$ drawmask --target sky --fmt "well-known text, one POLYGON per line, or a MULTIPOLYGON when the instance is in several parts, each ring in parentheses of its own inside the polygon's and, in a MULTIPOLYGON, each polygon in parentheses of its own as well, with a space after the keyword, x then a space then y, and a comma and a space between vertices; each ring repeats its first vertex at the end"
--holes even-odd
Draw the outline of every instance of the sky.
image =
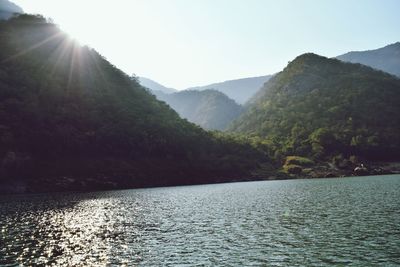
POLYGON ((212 0, 46 0, 11 0, 29 13, 41 14, 50 18, 65 31, 82 44, 91 46, 108 59, 111 63, 130 75, 134 74, 152 79, 166 86, 181 89, 234 79, 272 74, 281 70, 294 58, 302 53, 311 52, 325 56, 332 57, 351 51, 370 50, 400 41, 400 1, 395 0, 212 0))

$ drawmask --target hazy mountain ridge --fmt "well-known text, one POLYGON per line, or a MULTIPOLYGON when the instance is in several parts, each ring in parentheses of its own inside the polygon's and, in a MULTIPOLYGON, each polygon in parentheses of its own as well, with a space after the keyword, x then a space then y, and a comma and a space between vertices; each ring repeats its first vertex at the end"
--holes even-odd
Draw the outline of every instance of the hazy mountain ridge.
POLYGON ((363 64, 372 67, 376 69, 381 70, 400 77, 400 42, 396 42, 396 43, 388 45, 379 49, 363 51, 354 51, 335 57, 338 59, 346 62, 363 64))
POLYGON ((187 88, 186 90, 202 90, 213 89, 221 92, 225 94, 230 98, 234 100, 239 104, 243 104, 251 98, 263 85, 266 82, 273 76, 271 75, 264 75, 266 76, 252 77, 232 80, 201 86, 187 88))
MULTIPOLYGON (((251 77, 232 80, 201 86, 190 87, 181 91, 191 91, 198 90, 196 91, 211 90, 215 90, 223 93, 240 104, 243 104, 251 98, 263 85, 267 81, 273 76, 271 75, 264 75, 266 76, 251 77)), ((144 77, 139 77, 139 80, 142 85, 154 91, 160 91, 164 93, 172 93, 178 91, 175 89, 166 87, 155 81, 144 77)))
POLYGON ((16 13, 23 13, 23 9, 15 4, 7 0, 0 0, 0 20, 3 19, 8 19, 14 15, 16 13))
POLYGON ((160 91, 164 93, 172 93, 177 92, 177 90, 173 88, 166 87, 159 83, 155 81, 148 78, 142 77, 138 77, 138 79, 141 85, 152 90, 153 91, 160 91))
POLYGON ((385 73, 360 64, 345 63, 335 59, 330 59, 313 54, 305 54, 296 58, 281 72, 267 82, 258 94, 259 98, 253 101, 248 108, 233 124, 230 130, 235 132, 256 135, 265 138, 268 145, 276 155, 297 155, 308 156, 318 159, 329 159, 337 154, 346 159, 351 155, 373 159, 394 159, 400 157, 400 95, 400 79, 385 73))
POLYGON ((229 98, 224 94, 215 90, 205 90, 201 91, 193 90, 185 90, 170 94, 165 94, 159 91, 154 92, 158 99, 165 101, 169 105, 182 117, 200 126, 205 129, 214 130, 223 130, 235 119, 239 116, 242 111, 242 107, 233 100, 229 98))
POLYGON ((182 117, 198 125, 207 130, 225 130, 229 124, 240 115, 242 111, 242 107, 223 93, 219 91, 209 89, 200 91, 198 90, 184 90, 171 93, 165 89, 166 87, 156 82, 149 80, 143 80, 140 78, 139 80, 142 85, 150 89, 153 94, 160 100, 164 101, 182 117))

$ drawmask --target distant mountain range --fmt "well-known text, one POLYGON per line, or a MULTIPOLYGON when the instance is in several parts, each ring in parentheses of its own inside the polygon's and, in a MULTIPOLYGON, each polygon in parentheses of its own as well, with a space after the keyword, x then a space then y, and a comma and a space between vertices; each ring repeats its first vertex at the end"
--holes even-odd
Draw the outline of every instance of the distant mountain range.
MULTIPOLYGON (((265 75, 267 76, 254 77, 231 80, 222 82, 210 84, 209 85, 192 87, 185 89, 191 91, 195 90, 199 91, 208 90, 215 90, 223 93, 240 104, 243 104, 251 98, 262 86, 262 85, 272 77, 272 75, 265 75)), ((164 93, 168 93, 177 92, 178 90, 171 88, 166 87, 162 85, 157 82, 147 78, 139 77, 139 80, 142 86, 144 86, 154 91, 160 91, 164 93)))
POLYGON ((271 75, 256 77, 233 80, 202 86, 189 88, 179 92, 175 89, 166 87, 148 78, 139 77, 139 81, 142 86, 150 89, 157 98, 164 101, 172 107, 182 117, 206 129, 215 130, 224 130, 243 110, 240 104, 244 103, 256 93, 271 76, 271 75))
POLYGON ((191 122, 196 124, 207 130, 225 130, 229 124, 241 114, 242 110, 242 106, 238 104, 233 100, 223 93, 219 91, 211 89, 197 90, 187 90, 177 91, 174 89, 166 87, 150 79, 139 77, 139 81, 141 85, 151 90, 152 93, 160 100, 164 101, 180 115, 180 117, 184 118, 191 122))
POLYGON ((23 13, 23 12, 22 8, 11 2, 7 0, 0 0, 0 19, 8 19, 14 15, 16 13, 23 13))
POLYGON ((138 79, 141 85, 152 90, 153 91, 159 91, 165 93, 170 93, 177 92, 177 90, 175 89, 166 87, 155 81, 144 77, 138 77, 138 79))
POLYGON ((225 94, 240 104, 243 104, 251 98, 263 85, 266 82, 273 76, 271 75, 265 75, 267 76, 254 77, 230 80, 218 83, 215 83, 203 86, 191 87, 186 90, 202 90, 213 89, 221 92, 225 94))
POLYGON ((330 59, 313 54, 305 54, 296 58, 282 71, 269 80, 260 91, 257 98, 248 106, 246 111, 231 125, 230 130, 239 133, 256 135, 266 139, 266 143, 274 150, 275 155, 297 155, 308 156, 318 159, 329 159, 333 156, 348 157, 352 155, 370 159, 392 159, 400 157, 400 80, 389 74, 375 70, 365 65, 346 63, 336 59, 330 59))
MULTIPOLYGON (((224 130, 243 110, 243 108, 229 100, 231 98, 240 104, 246 104, 246 107, 255 103, 266 96, 266 91, 261 89, 265 83, 271 79, 272 75, 265 76, 239 79, 216 83, 204 86, 192 87, 184 91, 178 92, 174 89, 166 87, 156 82, 146 78, 139 78, 142 85, 151 89, 156 96, 167 103, 180 114, 180 116, 207 129, 211 129, 224 130), (218 91, 226 95, 212 93, 208 90, 213 90, 218 91), (210 101, 209 105, 204 101, 210 101), (233 114, 229 116, 223 114, 233 114), (195 91, 205 92, 200 93, 195 91)), ((349 52, 336 58, 342 61, 363 64, 379 70, 387 72, 394 75, 400 76, 400 42, 399 42, 374 50, 355 52, 349 52)))
POLYGON ((400 42, 396 42, 396 43, 385 46, 385 47, 373 50, 363 51, 351 52, 338 56, 337 59, 347 62, 354 63, 358 63, 366 65, 372 67, 376 69, 381 70, 400 77, 400 42))
POLYGON ((241 106, 221 92, 214 90, 205 90, 201 91, 193 90, 184 90, 170 94, 166 94, 160 91, 154 91, 154 93, 158 99, 164 101, 178 113, 182 117, 200 126, 205 129, 212 130, 225 130, 229 124, 241 114, 242 110, 241 106))

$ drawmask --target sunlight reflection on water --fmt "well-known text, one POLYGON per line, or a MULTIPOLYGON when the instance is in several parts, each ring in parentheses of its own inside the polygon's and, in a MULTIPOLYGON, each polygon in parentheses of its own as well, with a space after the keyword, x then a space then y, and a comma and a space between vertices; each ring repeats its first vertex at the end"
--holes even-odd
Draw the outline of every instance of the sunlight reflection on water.
POLYGON ((339 265, 400 265, 400 176, 395 176, 260 182, 116 191, 92 193, 66 193, 0 197, 0 266, 9 264, 70 266, 85 265, 174 265, 178 264, 221 265, 262 265, 283 266, 304 265, 308 266, 339 265))

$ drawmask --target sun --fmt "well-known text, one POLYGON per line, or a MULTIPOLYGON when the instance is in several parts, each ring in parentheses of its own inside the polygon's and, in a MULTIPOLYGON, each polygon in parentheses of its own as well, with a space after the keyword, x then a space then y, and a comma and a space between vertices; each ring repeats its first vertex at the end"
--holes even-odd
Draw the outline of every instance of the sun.
MULTIPOLYGON (((31 14, 40 14, 55 24, 72 39, 82 45, 91 45, 94 43, 91 38, 96 32, 95 25, 98 24, 98 18, 92 7, 97 6, 94 1, 90 0, 84 1, 69 0, 69 1, 39 0, 31 1, 33 0, 14 0, 15 3, 23 8, 24 12, 31 14)), ((101 9, 99 13, 102 13, 101 9)))

